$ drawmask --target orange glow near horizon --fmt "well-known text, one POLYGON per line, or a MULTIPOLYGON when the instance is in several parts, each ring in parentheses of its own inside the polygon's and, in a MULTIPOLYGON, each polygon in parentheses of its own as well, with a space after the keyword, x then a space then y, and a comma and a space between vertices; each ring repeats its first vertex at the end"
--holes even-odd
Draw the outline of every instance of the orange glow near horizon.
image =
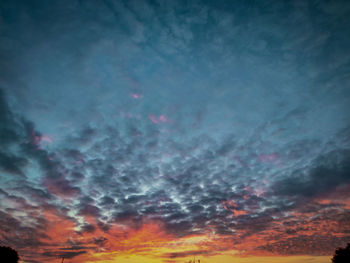
MULTIPOLYGON (((207 231, 200 234, 195 234, 179 237, 169 232, 162 221, 144 218, 141 225, 133 225, 131 221, 125 220, 121 223, 111 224, 107 230, 101 227, 101 223, 92 215, 80 216, 85 225, 91 226, 91 231, 83 230, 84 225, 77 225, 78 220, 61 212, 53 207, 47 206, 42 215, 46 222, 46 228, 42 229, 40 241, 44 244, 37 249, 41 256, 35 259, 40 262, 44 261, 50 263, 56 263, 64 252, 71 253, 71 257, 66 258, 65 263, 100 263, 104 262, 133 263, 137 262, 150 263, 182 263, 187 262, 195 257, 203 263, 233 263, 251 263, 256 262, 265 263, 291 263, 312 262, 323 263, 330 262, 331 255, 319 253, 317 257, 308 255, 301 250, 292 250, 293 256, 280 256, 288 253, 282 248, 267 248, 262 246, 281 241, 287 241, 298 236, 311 237, 316 233, 323 235, 331 234, 335 236, 344 237, 347 225, 342 226, 338 224, 335 218, 329 217, 325 220, 312 219, 314 214, 307 212, 290 211, 284 220, 272 220, 266 228, 254 233, 249 233, 249 229, 238 229, 230 235, 217 234, 216 225, 207 225, 207 231)), ((245 215, 245 210, 236 209, 239 205, 233 200, 229 200, 222 203, 223 208, 232 212, 232 216, 239 217, 245 215)), ((332 203, 331 199, 317 199, 313 202, 325 205, 332 203)), ((347 208, 348 199, 340 203, 339 209, 347 208)), ((264 222, 257 221, 250 223, 256 226, 264 222)), ((308 250, 308 243, 299 245, 308 250)), ((328 209, 326 205, 324 209, 328 209)))
MULTIPOLYGON (((245 249, 248 249, 261 242, 264 236, 253 236, 245 240, 244 245, 235 246, 240 250, 231 249, 234 245, 227 238, 210 233, 195 235, 179 238, 175 236, 167 234, 161 223, 149 222, 137 229, 125 229, 121 226, 115 226, 106 233, 97 228, 93 233, 80 235, 76 234, 69 236, 73 242, 85 241, 93 242, 94 238, 103 237, 107 238, 107 242, 100 251, 92 250, 87 253, 79 255, 71 259, 66 259, 65 262, 70 263, 112 263, 116 262, 121 263, 133 263, 137 262, 150 263, 180 263, 187 262, 194 257, 201 260, 201 263, 251 263, 255 262, 264 263, 293 263, 312 262, 323 263, 330 262, 330 256, 281 256, 269 254, 253 255, 248 255, 244 254, 245 249)), ((45 216, 51 220, 57 220, 59 227, 55 229, 49 229, 48 236, 63 243, 69 234, 72 234, 72 223, 68 220, 60 220, 57 215, 51 214, 45 216)), ((58 258, 51 258, 44 261, 51 263, 57 262, 58 258)))
MULTIPOLYGON (((50 263, 58 262, 59 256, 63 252, 74 253, 85 252, 66 259, 65 263, 100 263, 104 262, 133 263, 137 262, 150 263, 180 263, 187 262, 195 257, 203 263, 251 263, 255 262, 264 263, 297 263, 306 262, 329 263, 331 256, 312 256, 308 255, 288 256, 281 256, 279 252, 255 249, 268 241, 273 243, 272 236, 278 235, 283 238, 293 237, 293 234, 283 234, 287 228, 279 221, 272 222, 269 228, 259 232, 259 234, 252 234, 245 237, 247 230, 238 230, 232 235, 220 235, 215 232, 215 226, 208 226, 209 230, 202 234, 179 237, 168 233, 161 221, 146 220, 138 227, 130 227, 120 224, 113 224, 108 231, 104 231, 98 226, 98 222, 91 216, 84 216, 84 221, 94 227, 94 231, 80 231, 81 228, 76 226, 71 218, 53 209, 48 208, 44 214, 49 226, 45 231, 46 236, 41 239, 46 245, 40 247, 40 252, 51 250, 52 254, 43 258, 37 258, 39 262, 43 260, 50 263), (239 243, 234 243, 237 239, 242 239, 239 243), (96 241, 104 243, 99 246, 96 241), (77 249, 80 245, 84 249, 77 249)), ((297 217, 304 220, 302 225, 306 230, 299 230, 298 235, 311 236, 315 231, 324 233, 331 232, 336 233, 336 225, 331 222, 307 222, 310 215, 293 212, 293 218, 297 217)), ((291 220, 284 221, 294 223, 288 227, 288 231, 292 231, 301 227, 301 222, 291 220)), ((235 206, 235 202, 227 202, 223 204, 229 211, 235 206)), ((327 199, 318 201, 327 204, 327 199)))
MULTIPOLYGON (((302 263, 306 262, 315 263, 327 263, 331 262, 331 256, 291 256, 261 257, 257 257, 253 256, 249 257, 243 257, 235 256, 233 252, 229 251, 220 255, 210 256, 203 256, 199 255, 195 256, 196 259, 200 259, 200 263, 233 263, 231 262, 240 263, 257 263, 255 262, 264 263, 302 263)), ((136 255, 126 256, 120 255, 117 253, 110 253, 109 256, 101 254, 92 255, 89 260, 83 262, 90 263, 100 263, 104 262, 109 263, 133 263, 137 262, 150 263, 180 263, 187 262, 195 257, 193 256, 187 256, 189 257, 170 259, 158 258, 154 256, 136 255)))

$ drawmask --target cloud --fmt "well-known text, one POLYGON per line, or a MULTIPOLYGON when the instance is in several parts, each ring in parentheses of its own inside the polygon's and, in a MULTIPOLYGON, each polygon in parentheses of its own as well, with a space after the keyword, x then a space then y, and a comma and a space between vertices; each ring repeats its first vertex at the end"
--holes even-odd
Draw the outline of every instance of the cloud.
POLYGON ((350 181, 350 153, 348 149, 332 151, 322 156, 319 156, 314 162, 309 171, 297 170, 289 177, 276 182, 272 188, 275 189, 275 193, 279 195, 288 196, 313 197, 317 195, 323 195, 339 185, 347 185, 350 181))
POLYGON ((15 122, 13 118, 14 118, 13 114, 7 104, 6 98, 3 90, 1 87, 0 92, 0 118, 2 125, 0 131, 1 137, 0 142, 3 147, 7 145, 12 142, 16 141, 18 139, 18 135, 16 131, 17 127, 17 123, 15 122))
POLYGON ((24 167, 27 162, 28 161, 24 158, 19 157, 15 156, 10 156, 0 152, 0 167, 6 172, 19 175, 22 176, 24 176, 23 172, 22 172, 20 167, 24 167))
POLYGON ((202 250, 200 251, 197 250, 193 251, 185 251, 177 252, 167 253, 163 255, 163 257, 168 258, 181 258, 186 257, 199 255, 203 256, 212 254, 214 252, 210 251, 202 250))
POLYGON ((347 236, 340 238, 325 236, 316 233, 316 234, 310 236, 300 235, 295 237, 287 238, 286 240, 274 242, 257 248, 274 254, 293 255, 303 255, 306 253, 311 254, 322 255, 327 256, 333 253, 334 247, 338 247, 347 242, 350 236, 347 236))
POLYGON ((0 105, 0 194, 4 201, 0 205, 1 221, 1 239, 20 249, 25 259, 40 262, 40 255, 31 253, 29 249, 41 247, 46 258, 61 256, 85 260, 93 251, 101 252, 150 251, 152 246, 142 239, 156 233, 155 240, 166 247, 169 240, 183 242, 189 237, 215 237, 213 242, 203 243, 205 248, 179 250, 162 256, 165 260, 199 254, 208 256, 219 251, 236 249, 250 255, 261 253, 288 255, 321 253, 332 250, 329 244, 339 244, 347 238, 349 203, 347 192, 349 183, 349 98, 347 68, 349 58, 347 5, 328 3, 256 3, 220 1, 173 2, 165 4, 160 1, 94 1, 61 1, 56 3, 7 1, 0 7, 0 70, 1 74, 0 105), (150 227, 155 221, 159 228, 150 227))
POLYGON ((62 252, 59 251, 55 252, 45 252, 41 255, 51 258, 62 258, 71 259, 79 255, 84 254, 87 252, 85 251, 72 251, 62 252))

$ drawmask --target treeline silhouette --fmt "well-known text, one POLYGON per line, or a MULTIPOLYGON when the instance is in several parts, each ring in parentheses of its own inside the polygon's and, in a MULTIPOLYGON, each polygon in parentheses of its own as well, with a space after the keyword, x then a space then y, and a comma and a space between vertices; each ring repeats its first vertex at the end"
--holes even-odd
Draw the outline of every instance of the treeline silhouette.
MULTIPOLYGON (((0 262, 5 263, 18 263, 19 259, 19 256, 16 250, 12 249, 11 247, 1 246, 0 247, 0 262)), ((350 263, 350 244, 349 242, 345 248, 337 248, 332 258, 332 263, 350 263)), ((197 260, 191 260, 187 263, 200 263, 200 260, 196 261, 197 260)), ((65 258, 62 258, 62 263, 64 259, 65 258)))
POLYGON ((4 246, 0 246, 0 262, 9 263, 18 263, 19 259, 19 255, 18 255, 17 251, 9 247, 4 246))
POLYGON ((350 244, 349 242, 345 248, 337 248, 333 257, 332 260, 333 263, 349 263, 350 261, 350 244))

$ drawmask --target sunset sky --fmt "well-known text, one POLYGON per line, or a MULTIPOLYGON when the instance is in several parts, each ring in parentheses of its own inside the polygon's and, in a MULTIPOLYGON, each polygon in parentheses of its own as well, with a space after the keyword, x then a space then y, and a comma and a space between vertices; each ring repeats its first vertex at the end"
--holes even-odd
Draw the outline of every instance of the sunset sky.
POLYGON ((188 0, 0 0, 0 246, 9 246, 17 250, 24 263, 60 263, 63 256, 66 263, 184 263, 195 258, 202 263, 328 263, 336 248, 350 243, 350 1, 296 0, 188 0))

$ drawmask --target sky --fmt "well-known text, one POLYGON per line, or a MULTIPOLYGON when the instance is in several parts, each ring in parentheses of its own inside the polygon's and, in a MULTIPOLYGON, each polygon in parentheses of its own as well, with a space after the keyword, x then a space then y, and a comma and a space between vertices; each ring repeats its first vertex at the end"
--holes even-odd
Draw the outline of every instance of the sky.
POLYGON ((15 247, 24 263, 60 262, 63 256, 66 263, 184 263, 195 258, 203 263, 275 263, 328 262, 337 247, 344 247, 350 240, 350 1, 295 0, 291 1, 249 0, 190 0, 66 0, 48 1, 1 0, 0 5, 0 245, 15 247))

